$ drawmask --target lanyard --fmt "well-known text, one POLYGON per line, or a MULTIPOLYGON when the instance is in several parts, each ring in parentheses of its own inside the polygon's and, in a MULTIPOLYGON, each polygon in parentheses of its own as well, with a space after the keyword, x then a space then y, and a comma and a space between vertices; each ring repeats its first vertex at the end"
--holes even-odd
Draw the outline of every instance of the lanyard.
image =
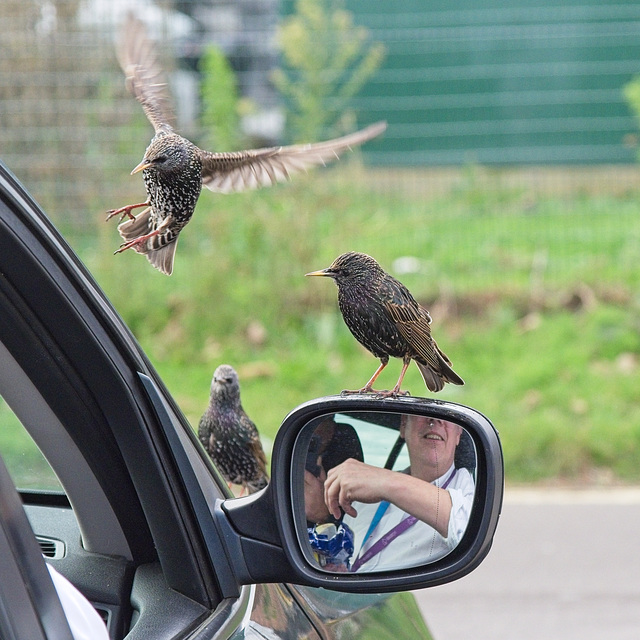
MULTIPOLYGON (((361 566, 383 551, 390 543, 415 524, 419 520, 414 516, 409 515, 379 539, 360 557, 355 561, 350 570, 353 572, 357 571, 361 566)), ((370 524, 363 542, 361 548, 366 544, 369 538, 381 520, 389 505, 389 501, 382 501, 378 507, 370 524)), ((456 470, 455 467, 440 488, 446 489, 455 475, 456 470)))

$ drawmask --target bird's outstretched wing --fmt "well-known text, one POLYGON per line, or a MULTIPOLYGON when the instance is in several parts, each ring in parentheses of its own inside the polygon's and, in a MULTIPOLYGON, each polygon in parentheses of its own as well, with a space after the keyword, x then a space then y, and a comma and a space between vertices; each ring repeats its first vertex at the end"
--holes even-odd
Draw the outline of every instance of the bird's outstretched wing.
POLYGON ((291 175, 319 165, 324 165, 336 159, 343 153, 381 134, 386 128, 386 122, 379 122, 354 133, 335 139, 318 143, 287 146, 223 153, 202 152, 203 166, 203 185, 214 192, 228 193, 259 188, 288 180, 291 175))
POLYGON ((159 63, 155 43, 149 38, 144 23, 133 15, 129 13, 124 23, 117 49, 118 59, 125 75, 127 88, 142 106, 147 117, 155 129, 156 133, 173 131, 175 123, 174 110, 162 68, 159 63))

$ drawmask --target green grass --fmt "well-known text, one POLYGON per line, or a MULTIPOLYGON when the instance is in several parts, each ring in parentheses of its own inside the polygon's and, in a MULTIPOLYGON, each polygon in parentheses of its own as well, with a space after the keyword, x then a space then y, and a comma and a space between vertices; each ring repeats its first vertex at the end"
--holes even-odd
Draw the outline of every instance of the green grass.
MULTIPOLYGON (((404 282, 432 312, 434 336, 467 384, 461 388, 448 385, 438 396, 473 406, 487 414, 501 432, 509 481, 528 482, 556 478, 587 482, 602 477, 602 470, 628 482, 640 480, 640 405, 638 401, 640 344, 639 252, 640 248, 640 193, 547 196, 520 188, 506 188, 462 178, 447 194, 434 197, 379 191, 361 168, 344 166, 338 171, 323 171, 270 190, 227 196, 203 192, 195 216, 181 236, 174 275, 167 279, 134 252, 112 255, 119 242, 114 223, 97 222, 91 233, 69 232, 67 236, 140 341, 195 427, 206 404, 211 374, 218 363, 229 362, 240 372, 243 403, 267 440, 273 438, 286 412, 307 399, 363 386, 378 362, 356 344, 337 313, 336 288, 330 280, 304 279, 305 272, 327 266, 338 254, 351 249, 369 253, 404 282), (394 273, 395 259, 411 256, 414 272, 394 273), (248 338, 251 326, 264 328, 264 339, 248 338)), ((415 367, 410 368, 405 385, 415 396, 427 393, 415 367)), ((394 360, 383 374, 382 386, 393 386, 401 365, 394 360)))

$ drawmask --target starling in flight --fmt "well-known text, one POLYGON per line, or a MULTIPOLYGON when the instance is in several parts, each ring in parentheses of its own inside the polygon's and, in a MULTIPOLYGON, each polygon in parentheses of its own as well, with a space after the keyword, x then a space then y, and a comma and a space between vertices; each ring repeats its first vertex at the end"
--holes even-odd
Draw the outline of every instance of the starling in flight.
POLYGON ((351 252, 339 256, 329 268, 305 274, 309 276, 324 276, 333 278, 338 286, 338 303, 346 325, 361 344, 382 362, 366 385, 358 391, 349 391, 345 393, 376 393, 382 396, 397 396, 400 392, 401 384, 411 360, 415 361, 429 390, 435 393, 443 389, 445 381, 459 386, 465 383, 453 370, 447 357, 438 347, 431 335, 431 316, 413 297, 405 286, 383 270, 373 258, 363 253, 351 252), (392 391, 374 391, 373 384, 388 362, 390 356, 402 358, 403 366, 398 380, 392 391))
POLYGON ((203 185, 215 192, 228 193, 268 186, 287 180, 291 174, 334 160, 342 153, 382 133, 387 123, 380 122, 343 137, 319 143, 220 153, 204 151, 175 132, 173 112, 154 44, 148 37, 143 22, 130 15, 124 26, 122 41, 118 49, 118 57, 130 91, 141 104, 156 132, 140 163, 133 169, 132 174, 142 171, 147 195, 147 201, 110 210, 107 219, 121 215, 118 230, 124 241, 116 253, 131 249, 146 255, 153 266, 168 276, 172 273, 178 235, 192 216, 203 185), (143 211, 134 217, 131 211, 143 207, 143 211))
POLYGON ((241 404, 238 376, 235 370, 230 365, 220 365, 214 373, 211 385, 209 404, 199 423, 198 436, 214 463, 228 483, 240 485, 251 494, 267 486, 268 480, 266 457, 261 444, 257 428, 245 412, 241 404))

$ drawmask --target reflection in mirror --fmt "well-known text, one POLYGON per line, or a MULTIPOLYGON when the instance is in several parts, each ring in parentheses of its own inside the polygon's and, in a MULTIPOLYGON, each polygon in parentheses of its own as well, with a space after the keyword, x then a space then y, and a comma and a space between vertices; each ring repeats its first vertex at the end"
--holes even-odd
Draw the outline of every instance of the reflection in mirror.
POLYGON ((310 422, 302 431, 308 444, 303 477, 298 478, 298 487, 304 486, 304 499, 307 530, 303 535, 318 568, 331 572, 371 572, 414 567, 436 561, 451 552, 460 542, 468 524, 475 493, 476 451, 470 435, 458 424, 441 419, 418 415, 372 412, 347 412, 325 415, 310 422))

